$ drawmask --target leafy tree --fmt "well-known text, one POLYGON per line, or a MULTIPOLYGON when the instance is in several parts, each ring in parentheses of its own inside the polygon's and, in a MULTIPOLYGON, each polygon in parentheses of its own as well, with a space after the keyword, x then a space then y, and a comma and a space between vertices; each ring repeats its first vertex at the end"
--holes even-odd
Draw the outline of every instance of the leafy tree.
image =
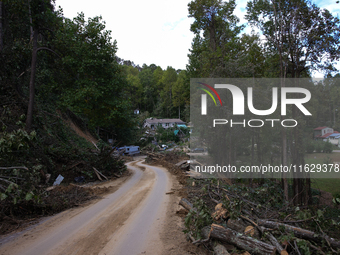
POLYGON ((237 67, 238 60, 237 55, 240 46, 237 36, 243 28, 242 26, 237 26, 238 18, 233 13, 236 5, 234 0, 227 2, 219 0, 195 0, 188 3, 189 16, 195 19, 191 26, 191 30, 195 35, 189 55, 189 63, 188 70, 191 77, 215 77, 236 75, 234 70, 230 70, 234 67, 237 67))
POLYGON ((173 103, 172 101, 174 107, 178 107, 178 117, 181 118, 181 106, 184 107, 184 106, 189 104, 190 96, 190 81, 188 78, 186 70, 182 70, 178 75, 178 77, 172 88, 173 99, 173 103))
POLYGON ((37 66, 38 50, 48 50, 54 52, 50 49, 46 47, 39 47, 38 42, 38 35, 47 35, 42 32, 49 28, 57 18, 55 14, 53 6, 50 0, 28 0, 29 8, 29 13, 31 24, 31 33, 32 49, 31 68, 29 91, 29 100, 27 114, 26 125, 26 129, 29 130, 31 129, 33 117, 33 112, 35 93, 35 80, 36 76, 37 66))
POLYGON ((139 76, 138 77, 139 72, 138 68, 134 67, 131 65, 124 65, 123 67, 122 65, 124 72, 124 76, 126 77, 128 84, 127 88, 129 95, 131 99, 131 103, 133 104, 133 108, 136 109, 136 108, 141 109, 142 100, 142 96, 143 90, 141 82, 139 76))
POLYGON ((73 20, 65 19, 62 29, 59 30, 56 36, 58 47, 63 53, 63 57, 59 63, 61 71, 63 75, 63 80, 56 77, 51 88, 53 92, 59 95, 59 106, 65 109, 68 108, 80 115, 85 116, 89 121, 90 127, 109 127, 122 128, 130 125, 130 121, 133 111, 129 102, 129 98, 126 89, 128 85, 127 81, 123 75, 122 67, 116 61, 116 57, 117 45, 116 41, 112 42, 111 32, 105 29, 105 24, 100 17, 89 18, 86 22, 83 12, 81 13, 73 20))
POLYGON ((273 53, 278 52, 280 59, 280 64, 281 76, 300 77, 305 72, 312 70, 312 69, 334 71, 334 61, 338 60, 340 56, 339 30, 340 22, 338 18, 332 16, 328 10, 324 9, 322 10, 315 5, 308 1, 304 0, 285 1, 285 0, 274 1, 268 0, 260 0, 258 1, 249 1, 247 4, 247 18, 250 23, 260 29, 267 40, 268 49, 273 53))
POLYGON ((139 78, 142 85, 143 91, 143 97, 142 101, 143 101, 144 110, 147 111, 152 112, 154 109, 156 103, 155 98, 155 85, 153 82, 153 73, 151 68, 149 68, 145 65, 143 65, 143 69, 142 70, 139 74, 139 78))
POLYGON ((171 117, 172 115, 172 104, 173 96, 172 94, 173 88, 177 80, 177 73, 175 69, 171 67, 167 67, 167 70, 163 73, 162 82, 164 86, 160 94, 162 101, 162 105, 167 117, 171 117))
MULTIPOLYGON (((276 1, 266 0, 254 1, 247 2, 247 15, 246 17, 251 24, 258 27, 266 38, 267 42, 266 44, 268 53, 278 56, 279 62, 280 77, 288 77, 297 78, 309 76, 310 71, 314 69, 332 71, 335 69, 331 63, 340 58, 339 29, 339 19, 332 16, 328 10, 321 10, 314 4, 308 1, 302 0, 287 1, 283 0, 276 1)), ((303 126, 299 125, 299 127, 294 129, 293 136, 294 142, 291 147, 292 151, 292 163, 298 165, 303 164, 304 147, 302 142, 303 126)), ((304 193, 310 193, 310 180, 301 178, 301 176, 294 179, 294 203, 307 203, 310 196, 304 193)), ((283 165, 287 165, 287 135, 285 130, 282 130, 282 161, 283 165)), ((283 173, 283 180, 286 200, 288 200, 288 184, 283 173)), ((294 106, 292 109, 292 117, 295 119, 301 118, 297 110, 294 106)), ((285 86, 283 81, 280 86, 285 86)))
POLYGON ((331 153, 333 150, 333 144, 328 141, 324 143, 323 150, 324 153, 331 153))

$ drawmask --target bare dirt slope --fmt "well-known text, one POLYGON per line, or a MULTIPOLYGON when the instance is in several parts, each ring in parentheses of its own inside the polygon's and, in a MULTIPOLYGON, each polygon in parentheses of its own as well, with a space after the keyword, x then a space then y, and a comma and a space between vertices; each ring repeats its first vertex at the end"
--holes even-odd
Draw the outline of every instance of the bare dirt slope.
POLYGON ((181 219, 175 215, 179 197, 165 194, 176 184, 174 178, 168 173, 166 169, 154 166, 143 165, 142 171, 139 167, 141 163, 132 162, 127 165, 134 174, 124 183, 114 183, 110 184, 120 186, 118 190, 106 196, 101 200, 84 207, 69 210, 50 218, 30 229, 15 235, 1 239, 0 254, 121 254, 202 254, 199 252, 195 253, 196 247, 187 243, 182 232, 181 219))

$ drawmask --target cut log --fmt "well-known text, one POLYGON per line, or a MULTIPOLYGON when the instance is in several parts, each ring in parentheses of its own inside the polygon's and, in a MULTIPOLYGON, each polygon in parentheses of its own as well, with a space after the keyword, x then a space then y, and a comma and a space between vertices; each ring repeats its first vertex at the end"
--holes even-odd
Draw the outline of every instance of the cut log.
POLYGON ((277 249, 273 246, 258 240, 236 232, 228 228, 224 228, 224 227, 216 224, 212 224, 211 227, 210 237, 221 241, 227 242, 236 246, 240 248, 241 249, 248 251, 254 254, 265 255, 271 255, 275 254, 276 250, 277 249))
POLYGON ((190 167, 190 164, 184 164, 180 166, 181 169, 187 171, 189 171, 190 167))
MULTIPOLYGON (((227 227, 231 229, 236 231, 237 232, 244 233, 249 236, 250 234, 250 232, 247 232, 249 229, 246 230, 246 229, 248 225, 245 223, 240 219, 235 219, 237 220, 232 219, 228 219, 227 223, 227 227)), ((254 229, 252 232, 254 231, 254 236, 252 237, 258 238, 260 237, 260 233, 258 229, 254 229)))
POLYGON ((267 232, 267 237, 272 244, 273 245, 275 246, 278 252, 282 255, 288 255, 288 252, 284 249, 283 248, 276 238, 275 238, 271 233, 267 232))
POLYGON ((268 238, 271 243, 271 244, 275 246, 279 254, 284 255, 288 255, 287 251, 286 251, 272 234, 267 229, 262 226, 260 226, 253 221, 246 217, 241 215, 240 217, 245 220, 249 222, 255 226, 260 231, 263 236, 265 231, 266 231, 267 238, 268 238))
POLYGON ((220 244, 218 244, 212 249, 214 250, 214 254, 219 255, 230 255, 230 254, 224 246, 220 244))
POLYGON ((253 226, 247 226, 244 231, 244 234, 248 235, 252 237, 254 236, 255 232, 255 230, 253 226))
POLYGON ((198 211, 193 207, 192 203, 190 203, 187 199, 183 198, 182 198, 179 203, 181 205, 186 209, 189 211, 191 210, 198 211))
POLYGON ((206 226, 201 230, 201 234, 202 238, 207 239, 211 238, 210 237, 211 226, 210 228, 210 226, 206 226))
POLYGON ((175 164, 178 168, 179 167, 184 164, 187 163, 188 160, 183 160, 175 164))
POLYGON ((245 229, 248 226, 240 219, 229 219, 227 222, 227 227, 231 229, 237 231, 235 232, 243 233, 245 229))
POLYGON ((312 231, 311 231, 297 227, 296 227, 282 223, 275 222, 266 220, 258 220, 258 224, 265 227, 273 229, 279 229, 279 227, 283 227, 286 230, 294 233, 295 236, 304 239, 311 240, 315 242, 320 243, 323 239, 327 241, 333 248, 340 248, 340 241, 333 238, 329 237, 326 235, 321 235, 312 231))

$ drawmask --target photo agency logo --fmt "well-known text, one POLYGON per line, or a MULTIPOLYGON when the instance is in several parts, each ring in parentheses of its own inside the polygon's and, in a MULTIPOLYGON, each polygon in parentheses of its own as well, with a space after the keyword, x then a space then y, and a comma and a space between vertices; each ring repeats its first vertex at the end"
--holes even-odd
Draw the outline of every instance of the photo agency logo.
MULTIPOLYGON (((296 127, 298 124, 298 120, 291 118, 272 118, 268 117, 276 112, 279 105, 280 105, 280 115, 287 117, 288 113, 287 108, 288 105, 294 105, 301 111, 303 115, 308 116, 312 115, 305 105, 311 98, 311 94, 308 89, 300 87, 293 87, 289 86, 285 87, 273 86, 272 87, 273 82, 265 82, 260 84, 270 84, 271 86, 263 86, 258 91, 256 96, 254 94, 254 89, 251 85, 249 79, 242 79, 238 79, 236 83, 240 83, 240 80, 244 80, 242 86, 244 91, 246 91, 246 98, 240 86, 228 83, 223 84, 220 79, 216 79, 215 83, 213 78, 208 81, 195 81, 196 89, 205 92, 200 94, 200 110, 200 116, 208 116, 213 114, 212 127, 215 128, 219 125, 228 125, 231 127, 249 126, 250 127, 261 127, 267 124, 273 127, 276 125, 280 125, 283 127, 296 127), (236 120, 232 118, 228 119, 221 115, 226 111, 220 111, 219 118, 216 118, 216 108, 208 107, 208 102, 210 99, 214 103, 215 107, 231 107, 232 116, 238 118, 236 120), (264 98, 257 98, 257 101, 271 102, 271 106, 266 109, 257 109, 254 105, 255 97, 262 97, 264 98), (260 117, 253 119, 242 119, 246 112, 245 105, 250 113, 260 117), (222 101, 222 98, 227 98, 228 93, 231 97, 232 105, 222 101), (261 89, 267 93, 261 93, 261 89), (219 103, 215 100, 218 99, 219 103)), ((273 83, 277 85, 277 80, 273 83)), ((271 81, 274 79, 266 79, 271 81)))

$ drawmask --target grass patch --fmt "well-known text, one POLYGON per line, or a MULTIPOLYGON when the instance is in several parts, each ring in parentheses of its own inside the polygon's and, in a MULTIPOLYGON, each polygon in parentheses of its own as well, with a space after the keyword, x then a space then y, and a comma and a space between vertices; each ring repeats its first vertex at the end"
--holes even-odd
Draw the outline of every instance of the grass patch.
POLYGON ((330 193, 334 196, 333 197, 337 194, 340 194, 340 179, 333 179, 323 178, 320 178, 316 179, 312 179, 312 188, 319 189, 330 193))
POLYGON ((340 153, 334 152, 332 153, 318 153, 306 154, 305 157, 305 163, 308 164, 312 164, 312 163, 316 164, 320 164, 325 163, 326 159, 327 161, 328 156, 332 162, 340 162, 340 153))
MULTIPOLYGON (((337 194, 340 194, 340 178, 320 178, 316 179, 312 179, 312 188, 319 189, 324 191, 329 192, 334 196, 337 194)), ((327 162, 328 163, 340 162, 340 153, 334 152, 332 153, 314 153, 305 155, 305 163, 308 164, 323 164, 327 162)))

